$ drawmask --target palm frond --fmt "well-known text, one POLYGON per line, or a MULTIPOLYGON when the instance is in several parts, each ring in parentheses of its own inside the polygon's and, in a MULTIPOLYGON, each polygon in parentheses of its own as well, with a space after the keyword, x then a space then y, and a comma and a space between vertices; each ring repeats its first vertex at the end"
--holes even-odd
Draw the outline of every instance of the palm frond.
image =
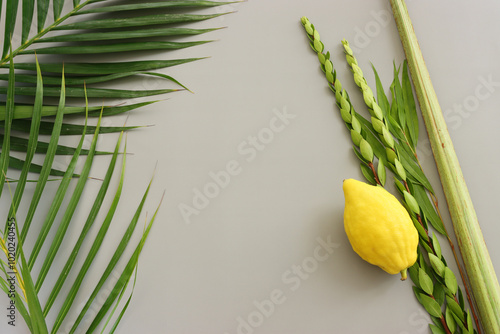
POLYGON ((0 288, 9 296, 32 333, 58 333, 79 296, 81 286, 93 269, 92 264, 104 248, 115 249, 90 296, 83 296, 87 302, 72 325, 70 334, 80 329, 93 333, 98 328, 114 333, 130 302, 131 296, 121 305, 133 275, 137 275, 138 260, 159 210, 159 204, 135 246, 132 241, 153 181, 148 185, 121 239, 116 245, 104 238, 113 227, 113 219, 122 201, 127 145, 120 152, 123 133, 139 126, 101 126, 101 119, 149 106, 157 101, 133 101, 133 99, 163 95, 189 89, 164 71, 173 66, 182 65, 206 58, 202 56, 179 59, 143 59, 144 52, 161 52, 199 46, 213 40, 197 37, 215 32, 221 27, 188 27, 193 23, 212 19, 228 13, 205 13, 210 8, 235 2, 197 1, 129 1, 125 4, 103 0, 7 0, 0 2, 0 11, 5 9, 0 24, 4 29, 0 67, 0 94, 5 99, 0 104, 0 199, 10 202, 4 230, 0 235, 0 247, 5 254, 0 259, 0 288), (75 226, 74 218, 89 182, 97 155, 109 155, 107 171, 83 226, 75 226), (157 78, 166 85, 157 89, 134 90, 117 88, 115 84, 126 79, 129 83, 145 77, 157 78), (97 312, 89 312, 91 305, 111 274, 120 276, 107 299, 97 312), (97 138, 112 133, 120 134, 113 152, 97 150, 97 138), (61 251, 70 231, 79 231, 79 236, 70 253, 61 251), (46 279, 57 263, 62 261, 64 266, 54 283, 46 279), (17 289, 12 295, 6 280, 11 271, 16 273, 17 289), (10 237, 16 237, 15 256, 13 262, 5 242, 10 237), (64 167, 54 164, 58 155, 72 156, 71 161, 64 167), (65 136, 81 136, 76 148, 65 143, 65 136), (1 197, 4 187, 16 181, 14 194, 1 197), (107 102, 102 105, 103 100, 128 99, 129 103, 117 105, 107 102), (119 60, 102 61, 103 55, 120 55, 119 60), (120 170, 119 181, 111 191, 116 168, 120 170), (96 224, 100 229, 91 241, 89 231, 96 224), (51 176, 56 178, 57 187, 47 187, 51 176), (82 319, 91 317, 89 328, 83 328, 82 319), (93 137, 89 147, 83 147, 88 135, 93 137), (88 123, 90 117, 98 117, 95 125, 88 123), (85 241, 93 244, 88 250, 82 247, 85 241), (80 169, 78 163, 83 157, 86 161, 80 169), (39 296, 45 292, 49 296, 46 301, 39 296), (35 183, 28 179, 29 175, 36 175, 35 183), (112 196, 112 202, 106 205, 105 198, 112 196), (81 265, 75 260, 80 257, 85 260, 81 265), (50 140, 43 140, 42 136, 50 136, 50 140), (50 203, 45 209, 40 203, 50 203), (57 58, 44 56, 56 54, 57 58), (117 166, 120 156, 122 165, 117 166), (117 319, 110 321, 116 313, 117 319))

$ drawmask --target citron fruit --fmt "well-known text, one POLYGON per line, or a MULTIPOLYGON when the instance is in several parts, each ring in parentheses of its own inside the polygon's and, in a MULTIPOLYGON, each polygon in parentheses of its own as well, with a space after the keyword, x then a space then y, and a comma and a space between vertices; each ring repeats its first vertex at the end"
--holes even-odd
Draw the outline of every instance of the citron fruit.
POLYGON ((412 266, 416 261, 419 238, 418 233, 407 211, 394 196, 382 187, 374 186, 352 179, 348 179, 343 181, 343 189, 345 198, 344 225, 345 230, 353 249, 361 258, 370 263, 378 266, 390 274, 400 273, 403 281, 407 276, 406 272, 408 267, 412 266))

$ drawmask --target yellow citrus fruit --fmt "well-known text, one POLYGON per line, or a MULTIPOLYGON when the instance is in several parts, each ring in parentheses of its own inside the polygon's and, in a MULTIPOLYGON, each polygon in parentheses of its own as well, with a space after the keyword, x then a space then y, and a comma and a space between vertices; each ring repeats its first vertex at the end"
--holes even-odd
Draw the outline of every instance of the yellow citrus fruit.
POLYGON ((343 187, 345 199, 344 226, 346 233, 354 251, 367 262, 378 266, 390 274, 401 273, 402 280, 406 279, 406 269, 414 264, 417 258, 417 250, 419 238, 418 233, 407 211, 394 196, 382 187, 374 186, 352 179, 348 179, 343 181, 343 187))

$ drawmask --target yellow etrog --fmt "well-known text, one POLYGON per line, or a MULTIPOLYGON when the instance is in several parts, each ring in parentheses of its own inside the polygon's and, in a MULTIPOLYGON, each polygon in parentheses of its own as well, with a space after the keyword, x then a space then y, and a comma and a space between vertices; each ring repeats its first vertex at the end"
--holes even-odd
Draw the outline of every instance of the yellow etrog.
POLYGON ((418 233, 407 211, 394 196, 382 187, 374 186, 352 179, 348 179, 343 182, 343 187, 345 199, 344 222, 345 231, 354 250, 361 258, 370 263, 378 266, 390 274, 402 273, 402 280, 406 279, 406 269, 414 264, 417 258, 417 250, 419 239, 418 233))

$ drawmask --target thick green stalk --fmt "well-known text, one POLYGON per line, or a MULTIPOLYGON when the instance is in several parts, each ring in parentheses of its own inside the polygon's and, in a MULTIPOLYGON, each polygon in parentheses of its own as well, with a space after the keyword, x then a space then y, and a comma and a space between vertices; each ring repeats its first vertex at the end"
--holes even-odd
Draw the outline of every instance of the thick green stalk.
POLYGON ((397 26, 406 56, 422 114, 431 144, 432 149, 451 216, 455 232, 464 263, 470 282, 482 325, 486 334, 500 334, 500 287, 479 224, 449 133, 416 37, 404 0, 390 0, 397 26))

